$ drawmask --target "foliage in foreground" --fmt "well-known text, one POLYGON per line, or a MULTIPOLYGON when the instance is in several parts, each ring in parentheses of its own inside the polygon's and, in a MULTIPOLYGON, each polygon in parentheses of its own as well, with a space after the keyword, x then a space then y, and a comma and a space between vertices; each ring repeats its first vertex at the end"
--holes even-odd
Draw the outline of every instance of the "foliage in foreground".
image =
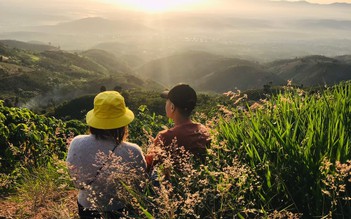
POLYGON ((26 108, 6 107, 0 101, 0 177, 0 191, 11 189, 12 185, 20 178, 24 171, 28 169, 45 166, 52 162, 53 157, 57 156, 60 160, 65 158, 67 149, 67 144, 71 136, 85 131, 87 127, 78 121, 69 121, 65 123, 57 119, 36 114, 26 108))
MULTIPOLYGON (((350 161, 351 105, 351 85, 347 82, 312 95, 287 87, 287 92, 250 106, 245 110, 236 108, 234 105, 245 99, 232 93, 233 106, 221 107, 218 116, 210 119, 201 115, 195 115, 196 120, 207 123, 212 129, 213 144, 209 147, 205 165, 194 164, 186 153, 180 160, 175 161, 164 151, 164 162, 156 167, 159 186, 155 186, 148 174, 139 180, 138 187, 118 176, 114 177, 114 182, 120 189, 120 195, 124 195, 126 201, 141 218, 205 218, 231 218, 235 215, 240 218, 274 218, 322 217, 345 218, 350 217, 350 175, 351 165, 350 161), (179 173, 177 165, 181 165, 183 172, 179 173)), ((146 107, 141 107, 134 124, 130 128, 130 140, 136 142, 145 148, 151 142, 150 138, 165 125, 170 125, 164 117, 153 114, 149 115, 146 107)), ((24 179, 37 179, 37 175, 43 175, 42 171, 52 171, 46 162, 42 162, 24 179)), ((46 179, 64 185, 70 185, 68 178, 64 177, 64 181, 57 180, 61 175, 53 175, 46 179)), ((31 190, 20 182, 16 187, 23 194, 31 190)), ((69 186, 53 192, 71 191, 69 186)), ((31 198, 31 204, 36 202, 31 198)), ((63 175, 68 175, 64 170, 63 175)), ((21 148, 21 143, 17 147, 21 148)))
POLYGON ((21 178, 15 182, 16 193, 9 196, 5 199, 0 199, 0 217, 9 218, 59 218, 63 219, 72 218, 77 218, 76 198, 77 193, 73 188, 69 177, 67 173, 66 165, 64 161, 53 158, 52 163, 48 165, 24 170, 22 172, 21 178))
POLYGON ((238 111, 225 109, 226 114, 219 120, 218 130, 221 141, 226 141, 223 159, 237 155, 241 161, 256 169, 264 181, 263 194, 267 205, 274 209, 280 209, 288 206, 291 211, 303 213, 307 217, 340 216, 347 217, 351 216, 350 189, 350 163, 351 153, 350 149, 351 137, 351 83, 344 83, 337 86, 319 92, 313 95, 307 95, 304 91, 287 87, 287 92, 273 97, 268 101, 262 101, 253 105, 246 111, 238 111))

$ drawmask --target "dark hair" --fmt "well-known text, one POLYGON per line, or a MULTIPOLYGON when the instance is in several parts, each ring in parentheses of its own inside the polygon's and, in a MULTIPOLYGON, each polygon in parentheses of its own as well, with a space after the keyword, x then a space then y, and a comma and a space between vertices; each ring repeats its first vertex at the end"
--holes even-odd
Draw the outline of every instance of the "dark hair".
POLYGON ((192 113, 193 110, 191 109, 192 110, 182 108, 180 107, 175 106, 178 110, 181 115, 185 117, 190 117, 192 113))
POLYGON ((197 95, 194 89, 189 86, 190 85, 184 84, 178 84, 169 91, 165 91, 161 93, 161 97, 164 98, 168 99, 178 108, 182 108, 184 112, 184 115, 186 115, 190 116, 192 110, 195 108, 197 100, 197 95))
POLYGON ((123 141, 126 139, 128 131, 127 126, 124 126, 124 127, 113 129, 99 129, 91 127, 89 127, 90 131, 90 133, 94 135, 96 138, 97 139, 107 139, 113 137, 114 140, 115 138, 116 145, 118 145, 123 141))

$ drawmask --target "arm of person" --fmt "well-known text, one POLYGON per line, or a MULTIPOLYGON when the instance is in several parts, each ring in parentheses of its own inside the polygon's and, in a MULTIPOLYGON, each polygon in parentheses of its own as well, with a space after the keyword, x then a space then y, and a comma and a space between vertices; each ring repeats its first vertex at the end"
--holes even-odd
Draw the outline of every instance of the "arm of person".
POLYGON ((161 135, 159 134, 158 133, 156 137, 154 140, 153 144, 151 144, 148 148, 147 152, 145 156, 146 161, 147 165, 147 172, 151 172, 153 168, 157 163, 157 162, 155 159, 155 158, 160 150, 160 146, 162 145, 161 135))

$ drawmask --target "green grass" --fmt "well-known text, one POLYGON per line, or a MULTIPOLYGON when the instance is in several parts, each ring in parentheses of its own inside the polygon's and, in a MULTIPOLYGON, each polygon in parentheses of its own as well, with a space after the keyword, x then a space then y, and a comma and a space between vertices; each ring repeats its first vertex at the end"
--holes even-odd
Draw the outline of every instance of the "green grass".
POLYGON ((32 62, 39 62, 40 61, 40 57, 36 55, 32 54, 28 56, 30 57, 32 62))
MULTIPOLYGON (((322 192, 324 188, 323 182, 326 176, 319 170, 323 167, 325 160, 344 163, 350 158, 351 106, 351 83, 344 83, 313 95, 308 95, 300 90, 291 90, 283 94, 278 95, 266 102, 262 103, 263 109, 244 112, 236 112, 232 118, 222 118, 218 127, 219 137, 229 143, 225 146, 229 152, 222 157, 233 156, 238 153, 240 158, 258 171, 265 182, 264 189, 266 200, 270 199, 269 205, 280 208, 290 206, 293 211, 301 212, 310 216, 317 216, 326 215, 331 211, 336 210, 324 205, 327 199, 322 192)), ((346 207, 350 210, 350 202, 346 207)))
POLYGON ((14 218, 72 218, 77 217, 76 202, 76 193, 74 190, 73 185, 68 174, 65 162, 61 161, 56 158, 54 162, 37 168, 27 169, 21 169, 21 178, 15 184, 15 192, 10 195, 5 201, 6 205, 1 207, 4 209, 0 212, 0 216, 10 216, 14 218), (11 215, 4 215, 5 206, 10 213, 11 211, 11 215))

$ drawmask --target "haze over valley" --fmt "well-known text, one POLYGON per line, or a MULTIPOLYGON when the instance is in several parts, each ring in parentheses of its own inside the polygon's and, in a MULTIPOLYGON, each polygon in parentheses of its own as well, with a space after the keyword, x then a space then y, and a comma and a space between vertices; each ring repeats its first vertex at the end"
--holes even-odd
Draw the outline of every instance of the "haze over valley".
POLYGON ((1 12, 0 31, 0 39, 7 39, 48 44, 59 47, 64 50, 85 50, 93 48, 104 49, 123 58, 133 57, 140 60, 141 64, 156 58, 160 58, 183 50, 199 50, 225 56, 265 61, 309 55, 319 55, 334 56, 351 54, 351 4, 344 3, 324 4, 316 4, 305 2, 288 2, 263 0, 227 1, 214 1, 210 8, 204 6, 193 9, 154 13, 124 9, 115 5, 104 3, 96 3, 87 8, 94 1, 89 1, 85 4, 78 1, 68 5, 66 1, 58 1, 54 4, 47 4, 37 0, 33 1, 43 5, 32 4, 28 5, 25 1, 15 0, 10 2, 0 1, 1 12))

